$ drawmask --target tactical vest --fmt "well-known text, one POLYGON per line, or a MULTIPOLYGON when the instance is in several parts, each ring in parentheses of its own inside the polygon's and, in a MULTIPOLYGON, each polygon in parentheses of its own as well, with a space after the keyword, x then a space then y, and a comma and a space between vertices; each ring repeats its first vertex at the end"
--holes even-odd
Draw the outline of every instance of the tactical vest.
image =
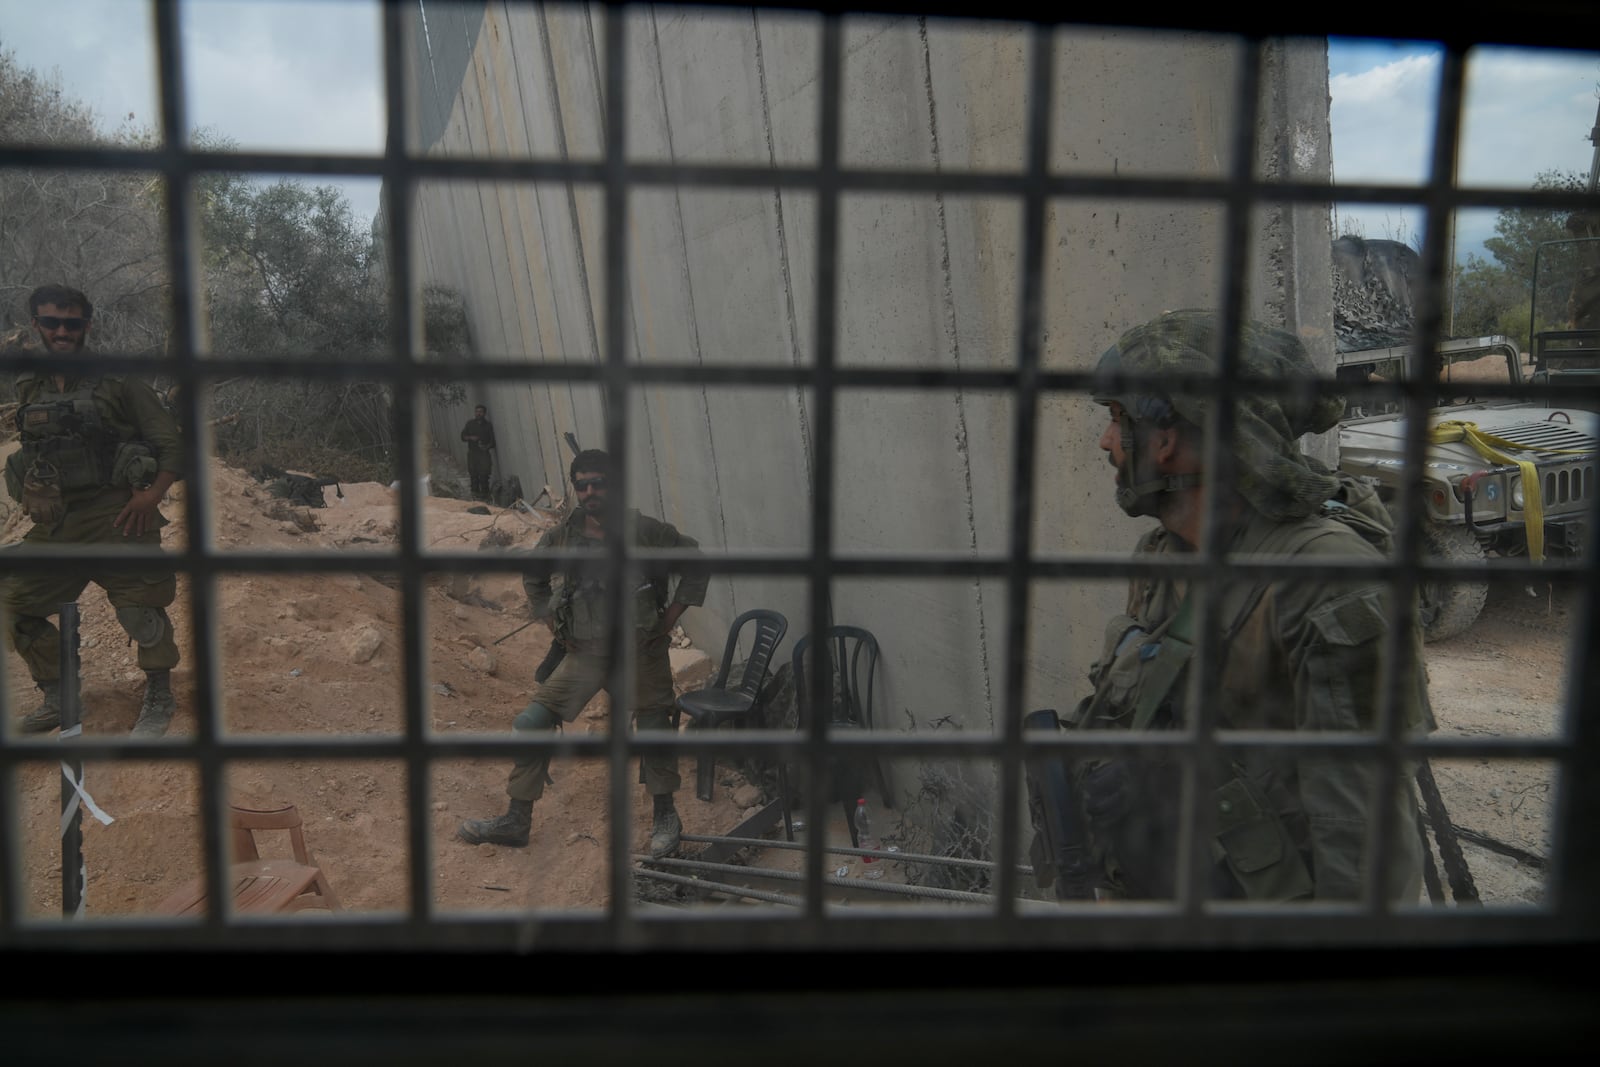
POLYGON ((6 461, 6 480, 13 497, 20 500, 22 481, 30 470, 51 470, 63 494, 113 487, 139 488, 151 482, 159 468, 153 451, 143 441, 123 441, 105 424, 93 398, 102 381, 89 378, 64 395, 47 386, 32 402, 21 405, 14 417, 21 445, 6 461))
MULTIPOLYGON (((1195 647, 1193 602, 1187 595, 1170 617, 1147 632, 1133 616, 1119 614, 1107 626, 1101 656, 1090 669, 1094 693, 1079 703, 1071 722, 1078 728, 1148 730, 1182 726, 1187 669, 1195 647)), ((1236 760, 1229 765, 1232 776, 1214 791, 1211 853, 1217 871, 1211 894, 1258 900, 1285 900, 1312 895, 1314 884, 1308 862, 1280 813, 1297 807, 1278 782, 1236 760)), ((1176 819, 1142 819, 1134 842, 1113 831, 1103 833, 1102 849, 1113 855, 1124 850, 1133 855, 1119 857, 1125 878, 1141 896, 1162 897, 1174 891, 1176 819)), ((1324 504, 1322 512, 1386 553, 1391 545, 1392 526, 1374 490, 1342 474, 1338 496, 1324 504)), ((1163 752, 1129 761, 1141 810, 1150 813, 1177 813, 1181 805, 1178 764, 1163 752)), ((1314 540, 1340 534, 1324 525, 1301 523, 1274 526, 1253 543, 1240 545, 1236 551, 1275 556, 1295 556, 1314 540)), ((1220 589, 1221 647, 1225 648, 1268 591, 1270 580, 1252 584, 1229 583, 1220 589)), ((1080 779, 1094 764, 1080 765, 1080 779)))
POLYGON ((56 467, 64 492, 109 485, 112 457, 116 442, 105 430, 92 396, 99 380, 87 380, 70 393, 58 394, 51 390, 42 395, 60 399, 43 399, 21 406, 15 416, 21 443, 18 455, 25 470, 41 460, 56 467))
MULTIPOLYGON (((583 642, 604 641, 606 634, 606 587, 603 581, 596 579, 579 579, 570 575, 563 578, 561 591, 556 595, 554 611, 555 632, 558 637, 583 642)), ((654 632, 665 609, 663 583, 640 579, 635 584, 631 598, 635 630, 641 634, 654 632)))

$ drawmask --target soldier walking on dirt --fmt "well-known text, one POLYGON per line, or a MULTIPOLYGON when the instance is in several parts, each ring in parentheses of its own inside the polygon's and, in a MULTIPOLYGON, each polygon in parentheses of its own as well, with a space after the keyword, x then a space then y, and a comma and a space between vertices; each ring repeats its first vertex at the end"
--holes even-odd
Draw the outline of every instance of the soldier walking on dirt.
MULTIPOLYGON (((606 582, 594 577, 594 561, 553 561, 523 578, 533 617, 546 622, 567 654, 512 723, 517 731, 552 731, 575 720, 588 701, 607 685, 611 662, 607 652, 606 582)), ((699 566, 682 567, 674 590, 669 572, 635 573, 628 576, 635 648, 633 714, 640 732, 669 730, 675 699, 669 657, 670 633, 686 608, 703 603, 709 578, 699 566)), ((602 548, 612 536, 625 536, 636 548, 697 550, 697 542, 669 524, 630 509, 625 512, 606 495, 611 460, 605 451, 585 450, 573 458, 569 473, 577 504, 570 517, 543 535, 534 550, 602 548)), ((537 754, 515 764, 506 787, 511 802, 505 815, 463 821, 458 832, 462 841, 523 847, 529 843, 532 807, 549 783, 549 755, 537 754)), ((676 754, 649 751, 641 757, 641 778, 654 802, 650 855, 663 856, 676 848, 683 828, 672 797, 681 784, 676 754)), ((627 706, 612 693, 613 723, 627 706)))
MULTIPOLYGON (((25 545, 132 545, 158 550, 164 518, 158 508, 165 494, 181 475, 181 440, 178 426, 150 385, 132 376, 28 373, 18 380, 20 448, 6 460, 6 487, 35 523, 24 537, 25 545)), ((173 627, 165 609, 176 598, 175 572, 128 571, 102 566, 82 567, 63 564, 41 564, 4 578, 0 600, 8 614, 7 636, 44 696, 40 705, 17 722, 22 733, 43 733, 60 726, 60 632, 48 617, 79 596, 91 580, 105 590, 119 623, 138 646, 137 660, 147 677, 140 712, 131 734, 137 737, 160 737, 166 733, 175 709, 169 674, 180 660, 173 627)), ((29 311, 46 353, 69 355, 83 352, 91 325, 93 306, 82 291, 48 284, 29 295, 29 311)))

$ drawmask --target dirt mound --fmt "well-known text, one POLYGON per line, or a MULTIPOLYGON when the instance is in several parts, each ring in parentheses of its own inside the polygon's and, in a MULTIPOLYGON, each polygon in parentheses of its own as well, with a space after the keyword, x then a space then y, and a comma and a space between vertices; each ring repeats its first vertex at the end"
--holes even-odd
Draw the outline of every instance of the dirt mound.
MULTIPOLYGON (((288 573, 226 575, 217 582, 215 609, 223 731, 242 735, 399 735, 404 729, 400 582, 386 575, 288 573)), ((489 508, 463 500, 426 497, 421 542, 425 550, 485 550, 482 574, 437 577, 425 587, 430 723, 436 732, 504 733, 532 691, 532 672, 549 648, 548 630, 535 624, 495 644, 526 621, 519 576, 494 567, 505 552, 530 548, 554 518, 547 512, 489 508)), ((459 819, 504 811, 506 760, 435 763, 428 787, 436 905, 444 910, 603 906, 607 899, 605 766, 597 760, 555 760, 555 785, 535 808, 534 838, 527 850, 465 845, 452 836, 459 819)), ((295 803, 305 820, 306 839, 347 909, 382 911, 407 908, 406 774, 400 762, 281 759, 231 763, 225 785, 230 800, 253 808, 295 803)), ((88 911, 103 915, 147 912, 200 871, 199 781, 192 767, 171 762, 123 761, 86 767, 87 791, 114 822, 83 819, 88 911)), ((327 508, 289 507, 242 471, 212 462, 210 534, 215 550, 392 552, 398 538, 398 491, 372 482, 325 489, 327 508)), ((144 677, 102 591, 92 585, 80 599, 85 734, 125 735, 136 716, 144 677)), ((27 914, 60 914, 59 771, 53 755, 19 774, 27 914)), ((180 575, 178 599, 171 612, 185 659, 172 675, 179 708, 170 736, 194 735, 197 708, 188 581, 180 575)), ((688 833, 724 832, 741 817, 730 796, 738 781, 721 767, 714 803, 695 800, 689 759, 677 801, 688 833)), ((175 552, 186 543, 186 482, 169 494, 164 545, 175 552)), ((31 707, 38 699, 20 659, 8 652, 10 709, 31 707)), ((601 734, 611 727, 607 698, 601 694, 570 728, 601 734)), ((649 798, 634 790, 634 845, 643 852, 649 825, 649 798)), ((680 682, 702 684, 704 657, 690 650, 679 654, 701 672, 680 682)), ((15 542, 27 524, 10 515, 0 539, 15 542)), ((286 841, 268 836, 263 853, 287 855, 286 841)))

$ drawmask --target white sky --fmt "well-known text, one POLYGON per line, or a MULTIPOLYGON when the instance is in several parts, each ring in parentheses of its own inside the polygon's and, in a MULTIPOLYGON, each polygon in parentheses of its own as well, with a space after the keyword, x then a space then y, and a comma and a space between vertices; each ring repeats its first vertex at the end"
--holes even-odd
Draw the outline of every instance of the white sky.
MULTIPOLYGON (((203 127, 251 148, 359 153, 381 151, 383 127, 379 5, 371 0, 181 0, 190 127, 203 127)), ((1585 137, 1595 120, 1600 54, 1483 50, 1470 57, 1460 173, 1462 183, 1525 188, 1539 171, 1553 168, 1587 172, 1593 149, 1585 137)), ((110 126, 131 115, 135 124, 153 124, 157 114, 154 48, 149 0, 0 0, 0 47, 12 49, 23 64, 59 75, 65 91, 89 103, 110 126)), ((1425 43, 1338 39, 1330 43, 1331 120, 1337 182, 1411 182, 1425 179, 1438 73, 1438 51, 1425 43)), ((1420 210, 1338 204, 1340 229, 1358 224, 1368 237, 1417 238, 1421 225, 1420 210)), ((1458 220, 1458 255, 1477 250, 1492 231, 1494 211, 1468 213, 1458 220)), ((378 204, 376 180, 337 181, 359 216, 370 219, 378 204)))
MULTIPOLYGON (((242 148, 358 154, 382 152, 385 112, 381 83, 380 10, 374 0, 180 0, 189 126, 231 138, 242 148)), ((13 51, 21 64, 59 75, 64 91, 92 106, 109 127, 132 115, 135 125, 155 126, 159 115, 153 23, 149 0, 0 0, 0 46, 13 51)), ((340 185, 358 217, 369 221, 379 205, 377 180, 316 178, 315 183, 340 185)))

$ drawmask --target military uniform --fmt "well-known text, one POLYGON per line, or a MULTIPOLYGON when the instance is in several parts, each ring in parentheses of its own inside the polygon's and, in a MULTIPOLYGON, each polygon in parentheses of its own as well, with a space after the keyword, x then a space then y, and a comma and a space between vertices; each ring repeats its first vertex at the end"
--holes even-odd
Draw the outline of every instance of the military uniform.
MULTIPOLYGON (((550 573, 535 573, 523 579, 534 617, 551 619, 556 637, 567 649, 566 657, 534 694, 531 705, 543 705, 565 722, 573 722, 586 704, 606 685, 610 662, 605 654, 606 629, 605 606, 606 591, 600 582, 582 577, 577 567, 556 564, 550 573)), ((636 573, 630 580, 635 642, 633 710, 639 731, 668 730, 675 699, 669 657, 669 634, 660 627, 668 602, 699 606, 704 600, 709 578, 697 569, 683 575, 668 600, 669 575, 636 573)), ((698 543, 669 524, 630 509, 623 523, 631 544, 644 549, 695 549, 698 543)), ((641 778, 651 795, 672 794, 681 783, 675 754, 651 752, 641 758, 641 778)), ((513 800, 534 801, 541 796, 547 781, 548 756, 539 756, 514 766, 506 791, 513 800)), ((536 549, 600 548, 603 542, 589 539, 584 532, 586 516, 580 509, 542 536, 536 549)), ((613 722, 619 704, 613 699, 613 722)))
MULTIPOLYGON (((1236 576, 1213 585, 1220 627, 1215 727, 1228 730, 1355 733, 1375 729, 1393 610, 1389 586, 1377 581, 1286 578, 1268 581, 1236 576)), ((1250 392, 1250 379, 1303 379, 1315 373, 1303 345, 1292 333, 1246 321, 1237 337, 1241 391, 1233 398, 1232 478, 1215 489, 1232 524, 1223 553, 1229 557, 1375 561, 1392 552, 1392 521, 1371 488, 1330 471, 1298 448, 1300 437, 1336 426, 1343 409, 1342 397, 1312 390, 1250 392)), ((1262 747, 1230 752, 1223 764, 1201 769, 1210 821, 1211 897, 1254 900, 1360 898, 1380 757, 1298 754, 1262 747)), ((1117 504, 1128 514, 1158 516, 1162 524, 1140 541, 1137 555, 1149 559, 1191 554, 1200 536, 1201 488, 1207 480, 1198 443, 1212 400, 1199 392, 1166 394, 1158 384, 1164 376, 1213 375, 1222 339, 1219 316, 1207 309, 1169 312, 1124 334, 1101 358, 1095 399, 1111 408, 1112 420, 1100 442, 1118 472, 1117 504), (1148 383, 1118 383, 1121 374, 1151 376, 1148 383)), ((1133 580, 1125 613, 1109 623, 1102 653, 1090 672, 1095 693, 1078 704, 1076 726, 1144 731, 1188 727, 1188 675, 1199 619, 1183 580, 1162 576, 1171 570, 1133 580)), ((1180 761, 1153 746, 1135 755, 1080 760, 1071 770, 1109 889, 1133 897, 1166 898, 1176 891, 1177 840, 1182 803, 1180 761)), ((1383 890, 1391 899, 1414 903, 1421 888, 1421 839, 1409 774, 1401 773, 1383 890)), ((1418 626, 1406 636, 1410 665, 1399 683, 1399 714, 1408 729, 1431 729, 1418 626)))
MULTIPOLYGON (((1225 730, 1372 731, 1380 698, 1380 668, 1392 616, 1390 592, 1382 583, 1282 580, 1256 585, 1238 581, 1219 588, 1222 662, 1219 671, 1215 726, 1225 730)), ((1375 762, 1254 749, 1215 769, 1212 895, 1225 898, 1357 900, 1363 888, 1367 820, 1378 772, 1375 762)), ((1091 671, 1096 693, 1078 707, 1078 727, 1160 729, 1187 723, 1187 657, 1192 647, 1184 581, 1140 577, 1131 582, 1126 612, 1108 625, 1105 649, 1091 671)), ((1338 501, 1324 513, 1282 524, 1250 511, 1230 543, 1228 554, 1375 560, 1382 553, 1348 523, 1333 516, 1338 501)), ((1126 817, 1100 832, 1099 850, 1110 885, 1141 897, 1171 893, 1170 865, 1176 840, 1176 819, 1145 820, 1137 829, 1136 858, 1115 854, 1130 830, 1126 817)), ((1401 774, 1387 867, 1390 898, 1414 902, 1420 889, 1421 847, 1408 774, 1401 774)), ((1178 802, 1176 766, 1153 755, 1133 771, 1148 804, 1175 816, 1178 802)), ((1401 687, 1399 713, 1408 729, 1432 726, 1419 667, 1401 687)), ((1187 546, 1162 527, 1141 539, 1137 555, 1159 557, 1188 552, 1187 546)), ((1412 636, 1413 663, 1421 663, 1420 638, 1412 636)))
POLYGON ((491 492, 492 453, 496 446, 492 423, 486 418, 474 418, 468 422, 461 432, 461 439, 467 443, 467 462, 471 490, 474 494, 486 497, 491 492))
MULTIPOLYGON (((36 545, 135 545, 158 549, 163 516, 141 535, 125 535, 113 522, 132 497, 132 489, 149 484, 160 471, 181 474, 181 442, 178 427, 153 390, 140 379, 109 375, 91 379, 68 378, 59 391, 54 376, 28 374, 18 379, 20 448, 6 462, 6 484, 14 499, 24 500, 24 484, 40 471, 50 471, 59 488, 57 514, 39 513, 23 542, 36 545)), ((8 612, 8 637, 38 684, 59 681, 60 632, 48 618, 62 603, 75 601, 90 581, 104 588, 121 624, 138 640, 138 666, 147 671, 166 671, 179 663, 179 653, 165 608, 175 599, 176 583, 174 572, 125 572, 101 566, 82 567, 63 562, 42 565, 7 576, 0 596, 8 612)))

